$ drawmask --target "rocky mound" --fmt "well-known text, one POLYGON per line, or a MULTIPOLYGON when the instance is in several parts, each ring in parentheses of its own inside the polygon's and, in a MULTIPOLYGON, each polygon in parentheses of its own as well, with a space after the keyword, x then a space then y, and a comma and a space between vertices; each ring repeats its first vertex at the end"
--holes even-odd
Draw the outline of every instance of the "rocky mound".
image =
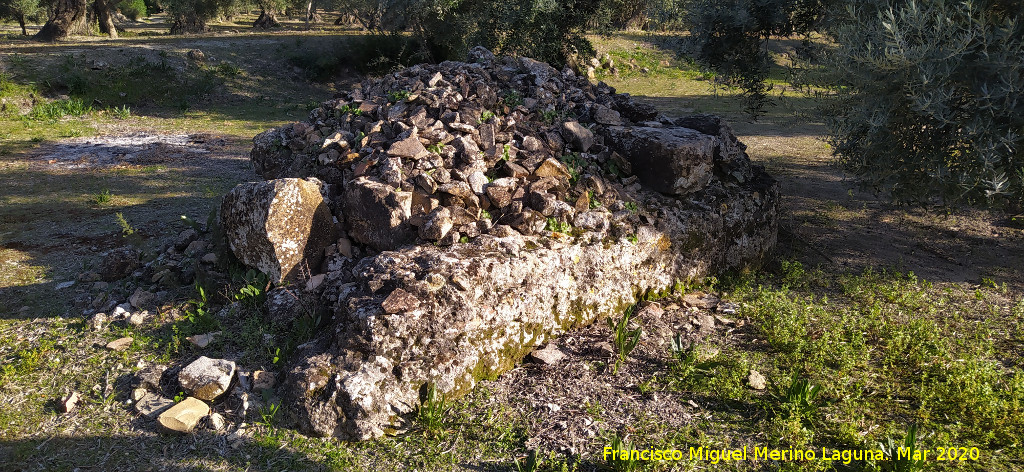
POLYGON ((416 66, 376 80, 370 80, 313 110, 308 120, 268 131, 255 137, 252 162, 267 182, 242 184, 228 195, 221 209, 221 222, 238 259, 267 273, 280 287, 269 294, 271 316, 290 318, 312 305, 328 307, 317 339, 300 347, 284 383, 290 414, 304 431, 362 440, 401 430, 427 385, 454 396, 517 365, 529 351, 567 330, 622 312, 646 294, 665 292, 681 281, 757 264, 776 243, 777 184, 760 167, 752 165, 728 126, 717 117, 702 115, 672 119, 606 86, 527 58, 497 57, 478 47, 468 61, 416 66))

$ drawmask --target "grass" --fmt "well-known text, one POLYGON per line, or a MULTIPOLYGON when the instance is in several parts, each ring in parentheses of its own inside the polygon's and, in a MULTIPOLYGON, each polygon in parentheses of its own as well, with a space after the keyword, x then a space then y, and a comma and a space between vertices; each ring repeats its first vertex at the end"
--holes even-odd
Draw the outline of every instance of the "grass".
MULTIPOLYGON (((742 336, 750 341, 726 341, 699 346, 678 356, 665 388, 709 396, 713 401, 768 419, 766 441, 774 446, 807 449, 879 449, 879 445, 899 437, 911 426, 919 431, 918 448, 975 447, 988 452, 979 462, 965 465, 986 470, 1014 470, 1014 451, 1024 438, 1024 420, 1020 415, 1024 399, 1024 373, 1003 361, 1008 353, 999 349, 1012 344, 1012 332, 1020 329, 1019 302, 1006 298, 996 289, 965 290, 956 286, 937 287, 908 273, 868 270, 858 275, 805 270, 799 263, 789 263, 776 275, 766 275, 740 280, 730 288, 732 297, 743 301, 739 316, 751 321, 751 329, 742 336), (754 366, 770 380, 769 395, 757 395, 744 386, 746 372, 754 366)), ((965 466, 932 462, 929 467, 965 466)))

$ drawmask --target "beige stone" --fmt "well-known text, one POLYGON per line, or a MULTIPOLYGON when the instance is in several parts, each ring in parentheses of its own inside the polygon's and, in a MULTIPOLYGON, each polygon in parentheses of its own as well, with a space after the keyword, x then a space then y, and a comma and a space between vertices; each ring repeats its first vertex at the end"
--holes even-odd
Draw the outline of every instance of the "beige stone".
POLYGON ((191 432, 202 418, 210 414, 211 410, 207 404, 200 400, 193 397, 189 397, 171 407, 158 416, 158 422, 164 427, 172 431, 184 433, 191 432))

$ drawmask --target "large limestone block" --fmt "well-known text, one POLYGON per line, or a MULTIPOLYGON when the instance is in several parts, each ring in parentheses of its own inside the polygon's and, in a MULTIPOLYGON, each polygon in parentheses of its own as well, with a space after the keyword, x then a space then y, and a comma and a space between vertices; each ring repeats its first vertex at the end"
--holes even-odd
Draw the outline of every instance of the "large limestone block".
POLYGON ((719 145, 717 138, 688 128, 610 127, 608 131, 611 147, 625 156, 630 162, 632 170, 644 186, 665 194, 686 195, 703 189, 712 177, 715 152, 719 145))
POLYGON ((233 252, 238 259, 248 266, 254 267, 267 274, 275 284, 296 275, 300 269, 307 268, 314 271, 319 265, 324 250, 334 239, 333 217, 321 193, 322 182, 314 178, 306 179, 287 178, 261 182, 244 183, 237 186, 225 196, 221 208, 221 221, 233 252))
POLYGON ((321 338, 297 351, 285 384, 286 401, 302 429, 310 434, 367 440, 403 430, 419 399, 419 391, 428 382, 452 398, 468 392, 480 380, 494 378, 518 364, 531 351, 567 331, 622 312, 647 290, 658 292, 670 289, 676 282, 696 279, 717 271, 741 269, 757 265, 776 245, 778 185, 761 170, 752 174, 746 183, 727 190, 720 182, 685 199, 644 191, 635 196, 643 206, 662 209, 658 221, 637 228, 635 239, 560 241, 539 236, 480 236, 474 243, 440 247, 432 245, 409 246, 365 258, 349 271, 329 274, 325 293, 340 301, 334 306, 333 329, 324 330, 321 338))

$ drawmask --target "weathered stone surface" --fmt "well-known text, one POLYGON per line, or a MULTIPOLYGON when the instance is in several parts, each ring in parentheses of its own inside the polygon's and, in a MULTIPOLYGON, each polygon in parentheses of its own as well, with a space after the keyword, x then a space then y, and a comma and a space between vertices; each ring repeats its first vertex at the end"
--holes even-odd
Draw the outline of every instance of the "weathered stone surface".
POLYGON ((281 287, 276 287, 268 292, 265 303, 269 319, 281 326, 287 326, 296 318, 301 314, 302 307, 298 295, 295 291, 281 287))
POLYGON ((213 400, 227 391, 235 372, 235 362, 221 359, 213 359, 203 356, 191 363, 180 371, 178 376, 179 382, 183 388, 197 398, 204 400, 213 400))
POLYGON ((153 419, 176 403, 172 400, 150 392, 145 392, 141 398, 135 402, 134 408, 136 412, 150 419, 153 419))
POLYGON ((265 273, 276 283, 294 276, 301 267, 318 268, 325 247, 334 242, 332 215, 321 193, 321 184, 318 180, 289 178, 262 182, 239 184, 224 198, 221 208, 221 221, 233 252, 240 261, 265 273))
POLYGON ((101 261, 97 270, 104 281, 111 282, 127 276, 140 266, 140 253, 137 249, 130 247, 121 247, 112 250, 105 255, 101 261))
POLYGON ((394 142, 388 149, 388 154, 392 156, 416 159, 426 157, 429 153, 419 140, 417 133, 412 133, 410 136, 402 140, 394 142))
POLYGON ((473 245, 409 247, 363 259, 353 271, 357 278, 337 278, 335 283, 355 283, 359 288, 334 307, 338 330, 319 345, 299 354, 286 380, 286 394, 304 430, 313 434, 369 439, 403 428, 402 415, 411 412, 418 401, 418 387, 428 381, 453 397, 465 393, 481 379, 492 378, 515 366, 535 347, 572 328, 584 325, 634 304, 638 289, 666 290, 679 280, 691 280, 715 271, 741 268, 758 262, 775 245, 777 186, 767 175, 759 174, 747 181, 754 183, 731 193, 704 191, 684 201, 644 191, 637 198, 666 212, 655 225, 639 226, 635 243, 624 240, 606 246, 602 241, 539 245, 537 237, 481 235, 473 245), (381 303, 393 293, 373 287, 398 287, 419 300, 417 308, 389 314, 381 303), (442 277, 453 282, 433 291, 424 282, 428 276, 442 277))
POLYGON ((619 113, 616 111, 604 106, 598 105, 593 109, 593 117, 595 122, 605 125, 617 126, 622 124, 622 119, 619 113))
POLYGON ((143 308, 150 305, 155 299, 154 294, 148 291, 144 290, 140 288, 133 293, 129 299, 129 303, 136 308, 143 308))
POLYGON ((562 136, 573 150, 585 152, 589 150, 594 145, 594 136, 592 132, 577 121, 570 121, 562 123, 560 130, 562 136))
POLYGON ((191 432, 196 426, 202 418, 210 414, 211 410, 209 406, 202 401, 192 397, 189 397, 171 407, 158 416, 158 422, 166 428, 172 431, 183 433, 191 432))
POLYGON ((77 392, 73 392, 66 396, 61 398, 60 403, 60 407, 62 412, 66 413, 70 413, 77 405, 81 401, 81 396, 77 392))
POLYGON ((715 153, 720 144, 718 139, 694 130, 683 128, 613 127, 608 130, 615 149, 628 159, 634 172, 642 184, 656 191, 669 194, 684 195, 703 189, 711 180, 715 153))
POLYGON ((532 352, 528 355, 528 359, 534 362, 549 365, 554 365, 561 361, 566 356, 556 347, 549 345, 543 349, 539 349, 532 352))
POLYGON ((360 177, 351 182, 346 188, 341 203, 348 225, 348 235, 356 241, 370 246, 377 250, 390 250, 412 242, 416 235, 414 229, 408 221, 412 211, 412 192, 397 191, 389 185, 364 177, 360 177))
POLYGON ((572 176, 564 163, 552 158, 548 158, 541 163, 534 172, 535 177, 552 177, 564 179, 568 179, 572 176))
POLYGON ((747 381, 749 387, 755 390, 764 390, 767 386, 767 381, 765 377, 756 370, 750 370, 747 381))
POLYGON ((206 347, 216 339, 221 333, 220 331, 217 331, 208 333, 194 335, 186 338, 188 341, 197 347, 202 348, 206 347))
MULTIPOLYGON (((310 163, 302 159, 293 159, 294 150, 289 144, 300 142, 301 137, 296 136, 293 126, 289 125, 281 128, 276 128, 262 133, 253 138, 254 146, 249 155, 257 173, 265 179, 275 179, 281 177, 306 177, 311 175, 310 163)), ((303 149, 304 145, 300 145, 299 150, 303 149)))
POLYGON ((451 211, 445 207, 440 207, 431 212, 427 217, 425 223, 421 226, 419 230, 420 237, 426 240, 435 241, 443 239, 454 226, 452 219, 451 211))
POLYGON ((109 342, 105 347, 110 350, 117 351, 123 351, 129 348, 133 341, 133 337, 123 337, 116 340, 109 342))

